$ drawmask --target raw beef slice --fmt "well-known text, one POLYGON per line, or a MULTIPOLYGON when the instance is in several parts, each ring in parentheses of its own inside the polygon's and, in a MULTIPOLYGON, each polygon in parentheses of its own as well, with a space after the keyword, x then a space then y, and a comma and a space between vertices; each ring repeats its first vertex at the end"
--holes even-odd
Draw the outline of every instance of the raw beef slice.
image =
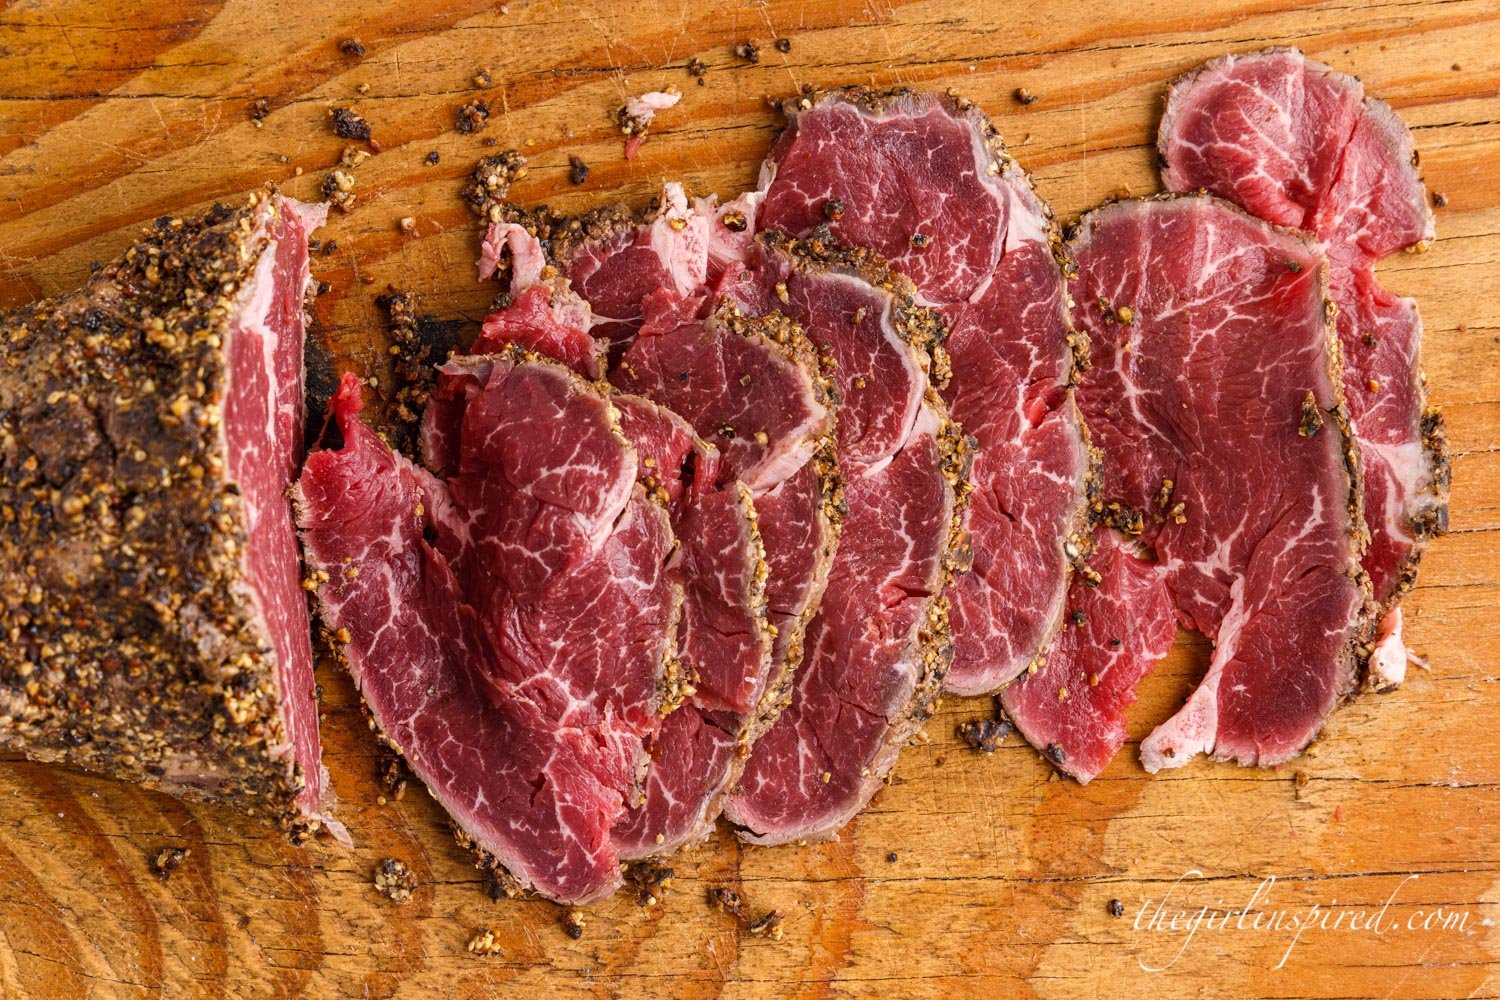
POLYGON ((966 527, 972 537, 973 567, 951 589, 954 659, 946 688, 964 695, 992 691, 1021 673, 1045 652, 1061 621, 1069 564, 1086 544, 1087 487, 1091 457, 1072 394, 1075 341, 1069 322, 1058 235, 1050 213, 983 114, 962 99, 936 94, 851 88, 784 101, 788 124, 762 169, 759 205, 750 204, 756 227, 801 235, 823 224, 842 242, 874 249, 914 281, 922 301, 940 311, 948 327, 936 381, 953 417, 976 442, 966 527))
POLYGON ((753 270, 731 293, 749 313, 784 312, 801 324, 811 342, 829 355, 840 401, 835 432, 847 514, 823 602, 807 631, 804 659, 794 680, 790 703, 758 743, 725 812, 750 842, 770 844, 831 838, 877 791, 903 745, 928 717, 951 658, 945 590, 965 555, 959 523, 967 490, 968 444, 927 382, 928 351, 941 327, 935 315, 916 306, 910 282, 890 272, 874 254, 835 247, 825 233, 804 242, 767 235, 753 270))
POLYGON ((302 460, 305 302, 311 288, 306 239, 327 211, 272 194, 257 194, 240 210, 217 207, 200 219, 160 218, 145 238, 78 292, 0 316, 5 347, 0 379, 0 574, 5 644, 0 656, 0 744, 37 759, 61 761, 191 798, 220 800, 302 834, 325 822, 331 797, 321 763, 307 609, 287 488, 302 460))
MULTIPOLYGON (((832 458, 833 389, 822 376, 812 350, 795 325, 778 316, 755 321, 726 309, 705 322, 695 321, 665 332, 643 333, 626 352, 611 377, 619 388, 662 402, 716 442, 722 456, 717 473, 718 496, 737 488, 751 493, 766 565, 765 594, 768 621, 774 637, 767 666, 757 671, 714 669, 725 680, 699 685, 687 707, 667 720, 662 736, 678 735, 678 745, 657 756, 650 780, 672 783, 677 791, 653 804, 652 792, 633 825, 662 838, 657 852, 706 836, 722 807, 724 794, 738 780, 752 747, 786 705, 795 669, 802 660, 805 630, 826 586, 842 513, 837 470, 832 458)), ((686 524, 678 533, 690 549, 705 542, 701 527, 686 524)), ((684 661, 690 660, 685 640, 684 661)))
POLYGON ((1155 563, 1136 551, 1135 543, 1108 526, 1099 525, 1088 562, 1071 578, 1067 600, 1067 618, 1045 658, 1002 690, 1000 701, 1021 734, 1061 771, 1086 784, 1103 770, 1128 737, 1123 712, 1135 702, 1137 682, 1170 650, 1177 631, 1173 602, 1155 563))
POLYGON ((1200 752, 1245 764, 1273 765, 1294 756, 1314 737, 1337 702, 1350 691, 1373 624, 1369 584, 1358 563, 1366 537, 1361 511, 1357 451, 1346 430, 1323 258, 1309 241, 1256 220, 1208 196, 1117 203, 1085 215, 1071 244, 1079 269, 1073 320, 1091 339, 1091 364, 1079 388, 1080 404, 1102 454, 1102 498, 1140 514, 1139 540, 1152 549, 1182 625, 1198 629, 1215 643, 1208 672, 1182 709, 1142 744, 1146 769, 1180 766, 1200 752))
POLYGON ((684 693, 674 660, 682 590, 666 569, 675 544, 666 513, 638 483, 639 457, 620 432, 619 414, 606 395, 553 362, 517 349, 445 364, 423 427, 423 452, 432 475, 396 456, 358 420, 358 385, 348 376, 333 404, 345 439, 342 449, 313 453, 300 484, 300 523, 309 560, 328 575, 317 592, 324 624, 343 648, 347 665, 378 726, 472 841, 527 886, 560 902, 587 902, 608 895, 622 880, 609 831, 640 792, 649 740, 684 693))
POLYGON ((1274 49, 1213 60, 1173 83, 1159 137, 1164 181, 1172 191, 1206 189, 1269 221, 1310 232, 1327 255, 1343 363, 1343 390, 1363 460, 1365 514, 1372 538, 1363 560, 1377 599, 1388 611, 1369 677, 1376 686, 1394 686, 1404 678, 1406 662, 1398 601, 1414 584, 1417 565, 1428 539, 1446 528, 1449 473, 1442 414, 1428 407, 1419 363, 1421 323, 1414 300, 1394 296, 1381 287, 1373 271, 1377 260, 1398 250, 1423 249, 1435 232, 1409 131, 1386 103, 1365 97, 1359 81, 1306 58, 1296 49, 1274 49))

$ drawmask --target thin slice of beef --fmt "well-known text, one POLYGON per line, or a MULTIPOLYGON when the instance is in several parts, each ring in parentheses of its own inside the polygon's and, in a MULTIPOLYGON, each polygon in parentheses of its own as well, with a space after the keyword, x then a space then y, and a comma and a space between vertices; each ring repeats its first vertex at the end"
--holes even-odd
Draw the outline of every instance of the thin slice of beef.
POLYGON ((806 633, 804 662, 795 676, 790 703, 753 749, 739 786, 724 810, 748 841, 767 844, 834 837, 880 787, 901 748, 928 717, 951 657, 945 591, 964 549, 959 524, 966 488, 968 444, 927 382, 928 353, 941 328, 936 316, 914 305, 915 290, 871 253, 837 248, 825 233, 804 242, 767 235, 751 271, 730 292, 746 313, 784 312, 801 324, 809 340, 829 358, 840 398, 836 434, 847 514, 830 574, 827 595, 806 633))
POLYGON ((1173 83, 1158 138, 1165 184, 1174 191, 1204 189, 1232 200, 1256 216, 1312 233, 1328 257, 1343 363, 1343 390, 1363 458, 1365 515, 1373 537, 1362 563, 1372 579, 1375 596, 1388 610, 1379 650, 1371 660, 1370 682, 1391 687, 1404 679, 1406 660, 1398 601, 1414 585, 1417 564, 1429 538, 1445 529, 1447 520, 1448 460, 1441 413, 1427 406, 1419 359, 1422 327, 1415 303, 1383 290, 1374 272, 1376 261, 1393 252, 1423 247, 1434 238, 1433 218, 1417 168, 1411 133, 1386 103, 1365 96, 1360 81, 1307 58, 1296 49, 1272 49, 1212 60, 1173 83))
POLYGON ((1067 599, 1068 617, 1044 659, 1003 689, 1000 696, 1006 713, 1026 739, 1061 771, 1085 784, 1100 773, 1128 738, 1123 711, 1136 701, 1136 687, 1142 677, 1170 650, 1176 634, 1175 610, 1163 577, 1154 563, 1142 557, 1134 543, 1106 525, 1096 528, 1092 554, 1083 570, 1071 578, 1067 599))
MULTIPOLYGON (((1200 752, 1245 764, 1273 765, 1293 757, 1314 737, 1337 702, 1350 691, 1373 628, 1374 605, 1359 560, 1367 536, 1361 514, 1357 451, 1348 433, 1338 377, 1339 357, 1326 295, 1326 263, 1310 241, 1266 224, 1206 195, 1116 203, 1085 215, 1071 244, 1079 269, 1073 320, 1091 339, 1091 365, 1080 386, 1079 399, 1095 441, 1103 451, 1102 498, 1139 513, 1140 541, 1152 549, 1180 620, 1215 642, 1209 671, 1182 709, 1142 744, 1142 760, 1149 771, 1182 765, 1200 752)), ((1140 654, 1155 640, 1132 636, 1140 654)))
POLYGON ((322 614, 377 725, 475 845, 528 887, 562 902, 587 902, 610 894, 622 881, 610 830, 638 795, 646 764, 645 745, 685 692, 673 658, 682 591, 666 567, 675 545, 666 512, 636 481, 640 466, 606 394, 556 363, 518 349, 444 364, 423 429, 424 458, 438 474, 430 474, 396 455, 359 420, 358 384, 348 376, 332 405, 343 432, 343 448, 313 453, 299 484, 299 516, 308 560, 329 576, 317 592, 322 614))
POLYGON ((287 488, 302 461, 305 304, 311 288, 306 240, 327 210, 270 194, 255 194, 243 209, 216 207, 201 219, 160 218, 142 241, 75 293, 0 315, 5 360, 0 373, 0 582, 0 622, 8 639, 0 656, 0 744, 37 759, 61 761, 194 799, 220 800, 302 834, 326 822, 331 800, 320 756, 307 609, 287 488))
MULTIPOLYGON (((494 224, 486 241, 511 277, 512 305, 489 318, 475 350, 491 348, 502 335, 544 351, 620 327, 620 319, 599 323, 568 278, 582 281, 609 314, 630 318, 628 334, 615 345, 612 381, 627 393, 614 398, 626 415, 626 431, 657 428, 636 444, 645 454, 673 438, 671 413, 654 413, 648 398, 681 413, 696 431, 713 441, 714 469, 697 462, 694 490, 673 489, 669 472, 678 459, 661 454, 654 480, 665 478, 685 556, 680 565, 688 595, 682 662, 698 678, 697 693, 667 723, 655 744, 646 800, 615 832, 623 856, 664 855, 707 836, 753 745, 786 704, 793 671, 801 661, 805 631, 827 583, 842 510, 832 434, 834 390, 798 326, 779 314, 755 320, 728 308, 699 320, 711 308, 702 281, 709 267, 701 206, 689 209, 679 186, 667 184, 656 218, 632 227, 624 210, 608 210, 575 220, 511 210, 523 222, 494 224), (565 262, 533 306, 525 298, 538 295, 541 268, 532 263, 549 257, 565 262), (760 589, 753 594, 740 582, 752 562, 745 541, 752 534, 760 589), (766 656, 752 656, 760 617, 775 635, 766 656), (715 627, 692 630, 693 621, 713 621, 715 627), (529 315, 511 318, 522 305, 529 315)), ((591 377, 598 367, 575 359, 574 369, 591 377)), ((567 359, 603 356, 569 349, 567 359)))
MULTIPOLYGON (((786 705, 793 674, 802 660, 805 631, 826 587, 842 514, 837 468, 833 458, 833 392, 801 330, 780 315, 757 321, 726 309, 705 322, 694 321, 662 333, 643 333, 627 350, 611 377, 618 387, 664 403, 717 443, 723 454, 717 477, 720 497, 740 489, 752 496, 765 561, 767 618, 774 637, 767 666, 756 672, 715 669, 737 684, 701 684, 690 705, 695 711, 668 720, 651 780, 672 780, 679 812, 697 812, 691 828, 643 816, 639 824, 662 838, 656 854, 708 835, 729 788, 738 780, 753 745, 786 705)), ((690 551, 713 537, 698 537, 709 525, 685 525, 679 533, 690 551)), ((711 579, 709 562, 700 558, 693 576, 711 579)))
POLYGON ((642 396, 620 393, 611 398, 622 415, 622 430, 642 457, 642 479, 667 505, 681 549, 674 567, 686 594, 677 656, 692 685, 684 705, 668 717, 649 747, 652 759, 643 800, 615 825, 612 835, 621 857, 627 860, 668 854, 711 834, 735 769, 737 748, 745 741, 772 663, 772 631, 767 615, 766 590, 768 571, 753 497, 748 487, 733 478, 719 485, 718 453, 683 418, 642 396))
POLYGON ((965 524, 973 539, 973 567, 952 588, 954 659, 946 687, 964 695, 991 691, 1018 675, 1044 653, 1061 622, 1070 559, 1085 547, 1090 451, 1071 395, 1076 339, 1070 327, 1058 235, 1052 216, 983 113, 961 99, 939 94, 847 88, 783 101, 787 125, 763 167, 759 196, 720 216, 710 238, 735 246, 732 234, 720 232, 726 219, 748 216, 757 227, 802 235, 822 225, 845 243, 872 248, 914 281, 922 301, 941 312, 949 331, 938 360, 939 388, 954 417, 976 441, 972 475, 975 490, 965 524))

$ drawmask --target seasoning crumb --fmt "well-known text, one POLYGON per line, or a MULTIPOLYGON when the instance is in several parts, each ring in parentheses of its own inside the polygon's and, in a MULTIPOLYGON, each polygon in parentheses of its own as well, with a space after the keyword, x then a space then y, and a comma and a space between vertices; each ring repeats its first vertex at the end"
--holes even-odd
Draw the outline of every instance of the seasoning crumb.
POLYGON ((441 159, 439 152, 435 150, 428 152, 424 158, 424 162, 429 166, 438 164, 441 159))
POLYGON ((578 940, 582 937, 586 921, 583 912, 575 907, 565 910, 560 919, 560 924, 565 934, 572 940, 578 940))
POLYGON ((190 849, 184 848, 170 847, 159 850, 150 863, 151 870, 156 876, 164 881, 169 879, 181 866, 190 853, 190 849))
POLYGON ((332 109, 331 114, 335 134, 340 138, 359 141, 368 141, 371 137, 371 129, 366 119, 354 110, 349 108, 340 107, 332 109))
POLYGON ((779 910, 772 910, 762 916, 749 922, 746 929, 753 936, 765 936, 774 941, 781 941, 783 936, 782 923, 782 916, 779 910))
POLYGON ((1111 916, 1117 918, 1124 916, 1125 910, 1123 902, 1117 898, 1112 898, 1108 904, 1108 911, 1111 916))
POLYGON ((846 211, 846 204, 842 199, 836 198, 830 198, 823 206, 823 214, 826 220, 835 221, 842 218, 846 211))
POLYGON ((250 119, 257 127, 262 127, 265 120, 269 115, 271 108, 269 99, 264 97, 259 97, 251 104, 250 119))
POLYGON ((347 57, 352 58, 358 58, 363 57, 366 53, 366 47, 358 37, 350 37, 342 40, 338 43, 338 48, 341 53, 347 57))
POLYGON ((569 172, 568 177, 571 184, 580 185, 586 182, 590 172, 588 165, 579 157, 571 154, 568 159, 569 163, 569 172))
POLYGON ((349 169, 357 168, 370 158, 370 152, 351 145, 344 148, 340 157, 340 165, 349 169))
POLYGON ((736 56, 752 64, 759 63, 759 49, 753 42, 745 41, 735 45, 733 51, 736 56))
POLYGON ((1440 208, 1445 207, 1450 203, 1445 193, 1433 191, 1432 196, 1432 202, 1434 206, 1440 208))
POLYGON ((898 854, 895 852, 889 852, 886 857, 886 862, 894 864, 899 860, 898 854))
POLYGON ((705 85, 705 78, 708 67, 702 60, 697 57, 693 57, 689 61, 686 68, 688 75, 696 80, 700 86, 705 85))
POLYGON ((489 957, 501 954, 501 947, 493 931, 489 929, 482 929, 473 935, 467 945, 467 950, 474 954, 489 957))
POLYGON ((525 159, 517 151, 511 150, 482 158, 471 172, 469 180, 462 193, 462 198, 476 214, 490 222, 499 222, 504 200, 512 183, 526 176, 525 159))
POLYGON ((1024 106, 1028 106, 1034 103, 1038 100, 1038 96, 1034 94, 1025 88, 1017 88, 1013 95, 1016 102, 1024 106))
POLYGON ((736 210, 727 212, 722 217, 721 221, 725 228, 733 232, 745 232, 748 227, 748 220, 744 213, 736 210))
POLYGON ((455 127, 460 134, 471 134, 483 128, 492 114, 488 105, 484 100, 476 100, 463 105, 457 110, 455 127))
POLYGON ((352 174, 342 169, 335 169, 325 176, 321 186, 323 197, 342 212, 350 212, 357 200, 354 192, 355 180, 352 174))
POLYGON ((355 85, 355 92, 361 95, 367 95, 371 89, 369 82, 361 82, 355 85))
POLYGON ((1135 318, 1135 314, 1133 308, 1129 306, 1119 306, 1115 311, 1116 317, 1122 325, 1133 325, 1135 318))
POLYGON ((398 905, 404 905, 412 899, 417 883, 416 876, 405 862, 392 858, 385 858, 377 866, 373 880, 373 884, 379 893, 398 905))
POLYGON ((657 906, 670 888, 675 873, 673 869, 658 862, 646 860, 630 864, 625 875, 637 888, 637 902, 640 907, 657 906))
POLYGON ((739 891, 726 887, 714 887, 709 890, 708 896, 710 904, 722 912, 742 921, 745 917, 744 900, 739 891))
POLYGON ((778 52, 785 54, 790 52, 792 47, 792 42, 790 38, 779 38, 774 42, 774 46, 778 52))
POLYGON ((914 248, 921 249, 927 247, 931 242, 931 236, 920 232, 912 234, 910 238, 910 245, 914 248))
POLYGON ((1295 260, 1288 259, 1285 263, 1286 266, 1289 271, 1294 274, 1300 273, 1303 269, 1302 263, 1295 260))
POLYGON ((965 722, 957 726, 957 734, 971 749, 988 755, 994 753, 1014 730, 1013 725, 1001 715, 997 714, 996 718, 965 722))
POLYGON ((491 87, 493 83, 492 75, 488 69, 482 68, 473 76, 473 82, 476 88, 485 89, 491 87))
POLYGON ((1060 765, 1066 762, 1067 756, 1065 749, 1059 743, 1051 743, 1045 749, 1044 753, 1047 758, 1056 765, 1060 765))
POLYGON ((416 225, 416 221, 414 217, 407 216, 399 219, 397 225, 400 232, 407 235, 411 234, 415 231, 416 225))

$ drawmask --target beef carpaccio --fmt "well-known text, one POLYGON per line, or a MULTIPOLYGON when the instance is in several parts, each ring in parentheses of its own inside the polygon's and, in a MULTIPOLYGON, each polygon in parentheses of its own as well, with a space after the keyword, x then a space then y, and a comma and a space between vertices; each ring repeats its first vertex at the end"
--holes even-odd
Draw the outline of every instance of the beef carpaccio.
POLYGON ((1087 544, 1087 491, 1091 457, 1071 388, 1076 341, 1069 324, 1058 235, 1051 213, 980 110, 957 98, 927 93, 850 88, 783 101, 787 125, 763 167, 754 218, 756 228, 800 235, 822 225, 844 243, 873 249, 914 282, 921 301, 939 311, 948 329, 938 353, 938 387, 953 416, 975 441, 972 476, 974 490, 964 526, 973 538, 973 567, 955 582, 951 592, 954 657, 946 688, 960 694, 986 694, 1011 680, 1043 656, 1061 621, 1070 560, 1087 544))
POLYGON ((931 350, 942 327, 935 315, 915 304, 915 288, 870 251, 839 247, 825 231, 803 241, 767 233, 727 295, 749 314, 785 313, 801 324, 811 342, 829 355, 839 401, 836 434, 839 468, 844 480, 845 521, 823 602, 807 630, 804 659, 793 682, 790 703, 757 744, 724 813, 751 843, 771 844, 832 838, 861 809, 880 786, 904 744, 927 719, 951 660, 947 588, 968 555, 960 524, 968 490, 969 444, 928 382, 931 350))
POLYGON ((1102 455, 1102 498, 1142 515, 1134 528, 1151 549, 1180 621, 1215 642, 1209 670, 1184 707, 1145 740, 1141 755, 1147 770, 1179 766, 1201 753, 1245 764, 1276 764, 1296 754, 1314 737, 1337 702, 1351 691, 1374 624, 1369 582, 1358 562, 1366 543, 1356 449, 1348 435, 1323 257, 1309 240, 1261 222, 1208 195, 1112 204, 1084 215, 1071 245, 1079 267, 1073 320, 1091 339, 1091 364, 1080 385, 1079 401, 1102 455))
POLYGON ((555 362, 517 348, 445 363, 423 426, 424 471, 396 455, 359 420, 358 384, 347 376, 333 405, 345 439, 341 448, 313 453, 298 487, 300 521, 308 560, 328 577, 317 590, 323 621, 338 645, 376 723, 472 841, 525 885, 561 901, 586 902, 609 894, 622 880, 610 830, 638 795, 647 764, 646 745, 685 693, 675 656, 683 588, 666 567, 676 545, 665 508, 639 484, 640 459, 607 395, 555 362))
POLYGON ((1272 223, 1304 230, 1315 238, 1330 261, 1330 284, 1343 360, 1343 388, 1363 462, 1365 515, 1372 539, 1362 561, 1387 615, 1369 676, 1375 687, 1394 686, 1404 679, 1407 656, 1401 635, 1400 597, 1414 584, 1417 564, 1429 538, 1446 528, 1449 471, 1441 413, 1427 407, 1419 357, 1422 328, 1415 302, 1382 289, 1373 269, 1380 258, 1398 251, 1425 247, 1435 232, 1409 131, 1386 103, 1365 96, 1360 81, 1307 58, 1296 49, 1274 49, 1213 60, 1173 83, 1158 137, 1165 184, 1174 191, 1208 189, 1272 223))
POLYGON ((5 355, 0 375, 0 508, 0 604, 6 641, 0 654, 0 745, 38 759, 61 761, 191 798, 222 801, 302 834, 326 822, 331 796, 321 762, 307 608, 287 490, 302 460, 305 303, 311 291, 307 239, 327 210, 263 192, 237 211, 220 206, 199 219, 160 218, 141 242, 94 275, 83 290, 0 316, 5 355))

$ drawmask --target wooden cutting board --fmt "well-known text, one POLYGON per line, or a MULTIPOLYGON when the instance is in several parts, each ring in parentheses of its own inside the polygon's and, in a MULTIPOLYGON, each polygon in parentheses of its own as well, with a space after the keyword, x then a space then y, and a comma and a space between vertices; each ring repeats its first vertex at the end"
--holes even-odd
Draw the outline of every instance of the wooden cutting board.
MULTIPOLYGON (((328 764, 357 848, 291 847, 235 815, 48 767, 0 761, 0 991, 7 997, 518 995, 674 996, 1464 996, 1500 994, 1500 612, 1500 10, 1494 0, 1303 4, 1291 0, 1166 4, 901 0, 677 3, 655 0, 334 3, 317 0, 0 0, 0 306, 79 285, 91 260, 112 258, 149 219, 234 199, 267 180, 308 198, 345 145, 330 131, 329 109, 349 105, 368 116, 383 152, 357 169, 359 206, 319 234, 338 248, 317 260, 319 335, 343 365, 377 376, 386 371, 376 294, 390 284, 415 292, 421 312, 475 327, 491 294, 473 279, 480 229, 456 195, 477 156, 516 147, 533 165, 512 196, 573 209, 616 197, 643 204, 666 177, 726 195, 749 184, 778 127, 765 97, 846 81, 957 89, 987 109, 1064 220, 1109 196, 1156 191, 1152 138, 1165 83, 1218 53, 1289 43, 1360 77, 1413 127, 1429 187, 1443 195, 1436 246, 1383 267, 1390 288, 1419 297, 1427 329, 1425 363, 1454 448, 1452 532, 1432 547, 1408 607, 1409 640, 1429 661, 1398 693, 1359 699, 1339 712, 1314 750, 1276 771, 1200 763, 1151 778, 1138 767, 1135 741, 1087 788, 1062 780, 1016 739, 984 758, 955 739, 955 724, 990 712, 987 700, 950 700, 898 764, 895 780, 835 844, 748 850, 724 834, 677 859, 671 893, 649 908, 627 893, 589 910, 582 940, 566 938, 550 903, 490 902, 423 791, 381 804, 374 747, 346 678, 322 665, 328 764), (610 115, 627 95, 669 86, 685 94, 629 163, 610 115), (782 941, 748 937, 704 898, 721 884, 784 916, 782 941), (386 856, 409 863, 420 883, 412 903, 398 908, 372 889, 372 869, 386 856), (469 136, 454 131, 457 107, 478 97, 495 111, 486 129, 469 136), (192 850, 170 882, 152 877, 147 860, 165 845, 192 850), (464 947, 479 928, 493 929, 501 953, 479 958, 464 947), (581 189, 567 183, 569 153, 593 167, 581 189), (761 47, 754 66, 731 52, 747 39, 761 47), (685 69, 694 56, 709 67, 700 87, 685 69), (253 101, 271 106, 261 128, 249 120, 253 101), (360 38, 363 56, 341 54, 340 39, 360 38)), ((1136 741, 1177 706, 1207 662, 1204 642, 1188 636, 1146 683, 1130 727, 1136 741)))

